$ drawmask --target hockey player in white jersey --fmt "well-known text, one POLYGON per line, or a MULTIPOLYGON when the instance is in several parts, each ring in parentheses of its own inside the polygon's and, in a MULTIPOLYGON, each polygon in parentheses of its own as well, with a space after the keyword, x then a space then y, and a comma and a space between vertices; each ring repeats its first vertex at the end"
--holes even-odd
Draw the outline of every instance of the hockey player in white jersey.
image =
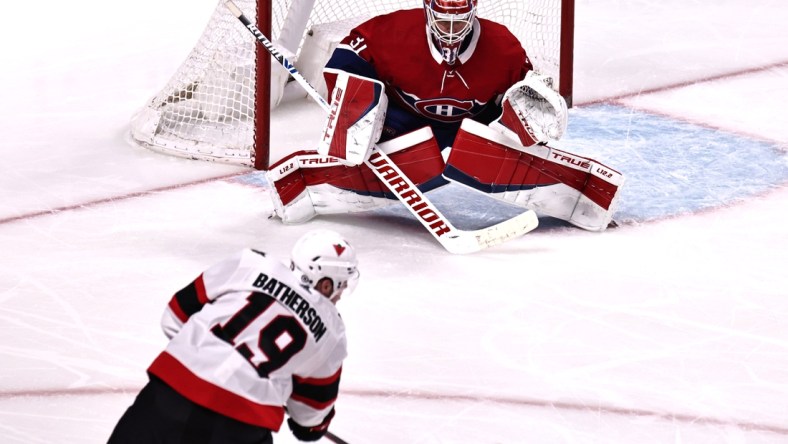
POLYGON ((172 297, 162 318, 162 327, 170 342, 148 369, 149 381, 119 421, 108 443, 182 443, 199 444, 244 443, 271 444, 285 417, 294 436, 303 441, 316 441, 325 434, 333 416, 343 361, 347 354, 344 324, 335 306, 340 297, 354 288, 359 276, 355 251, 342 236, 332 231, 315 229, 301 237, 294 246, 288 264, 256 250, 247 249, 212 266, 172 297))

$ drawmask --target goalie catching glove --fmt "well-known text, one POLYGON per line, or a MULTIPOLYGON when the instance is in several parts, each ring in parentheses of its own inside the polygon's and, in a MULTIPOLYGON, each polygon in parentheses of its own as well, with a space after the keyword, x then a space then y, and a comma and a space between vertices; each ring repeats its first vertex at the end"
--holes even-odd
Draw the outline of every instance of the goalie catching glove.
POLYGON ((502 106, 503 110, 501 116, 490 125, 511 139, 526 147, 541 143, 559 140, 563 135, 567 126, 567 106, 563 97, 552 89, 552 79, 530 70, 523 81, 518 82, 509 88, 504 95, 502 106))
POLYGON ((360 165, 370 157, 372 147, 379 139, 382 131, 388 103, 382 82, 342 71, 326 69, 327 75, 336 75, 335 84, 331 97, 330 109, 317 150, 320 155, 335 157, 350 165, 360 165))

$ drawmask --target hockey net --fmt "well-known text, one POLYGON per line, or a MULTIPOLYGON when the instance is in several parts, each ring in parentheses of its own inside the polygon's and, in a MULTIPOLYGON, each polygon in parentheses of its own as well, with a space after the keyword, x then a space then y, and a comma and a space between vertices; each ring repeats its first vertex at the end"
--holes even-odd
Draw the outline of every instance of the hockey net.
MULTIPOLYGON (((135 114, 131 123, 131 137, 138 144, 166 154, 203 160, 225 161, 262 169, 269 167, 270 113, 281 101, 286 89, 297 85, 287 85, 287 72, 275 63, 271 65, 270 56, 220 1, 195 47, 166 85, 135 114)), ((250 20, 258 25, 311 83, 325 94, 321 70, 337 43, 352 27, 373 16, 397 10, 421 7, 421 0, 234 0, 250 20)), ((555 78, 557 90, 571 103, 574 0, 480 0, 477 15, 505 24, 521 41, 536 69, 555 78)))

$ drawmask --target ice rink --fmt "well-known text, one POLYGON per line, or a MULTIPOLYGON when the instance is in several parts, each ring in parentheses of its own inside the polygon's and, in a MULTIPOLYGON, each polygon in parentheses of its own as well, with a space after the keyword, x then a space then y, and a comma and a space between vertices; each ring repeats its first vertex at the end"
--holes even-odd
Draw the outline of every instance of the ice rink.
MULTIPOLYGON (((360 251, 362 278, 356 292, 338 304, 348 327, 349 349, 332 432, 352 444, 689 443, 788 443, 788 118, 788 8, 783 0, 576 0, 575 101, 563 149, 596 158, 625 173, 618 228, 593 234, 549 220, 521 239, 473 255, 451 256, 403 209, 395 207, 366 214, 318 219, 298 227, 267 219, 272 210, 268 194, 251 170, 235 166, 168 157, 128 143, 129 118, 168 81, 196 41, 216 4, 214 0, 142 0, 120 3, 45 0, 34 5, 11 1, 0 18, 3 68, 0 77, 0 443, 102 443, 146 380, 145 369, 166 343, 158 322, 169 296, 211 264, 247 245, 283 256, 299 235, 319 226, 344 232, 360 251)), ((484 226, 514 211, 450 186, 430 194, 460 228, 484 226)), ((305 99, 283 105, 273 116, 275 127, 299 122, 301 133, 273 136, 277 150, 312 148, 322 122, 320 109, 305 99)), ((277 444, 296 443, 286 427, 274 437, 277 444)))

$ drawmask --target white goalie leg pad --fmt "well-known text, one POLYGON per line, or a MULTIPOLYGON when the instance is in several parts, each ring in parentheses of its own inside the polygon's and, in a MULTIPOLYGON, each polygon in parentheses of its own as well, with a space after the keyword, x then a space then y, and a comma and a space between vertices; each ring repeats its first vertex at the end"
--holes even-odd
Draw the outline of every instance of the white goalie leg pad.
POLYGON ((306 222, 318 215, 356 213, 386 206, 396 202, 369 191, 370 186, 369 181, 376 181, 371 171, 364 172, 362 167, 346 165, 334 157, 323 156, 311 151, 299 151, 281 160, 271 167, 265 174, 270 185, 269 191, 274 207, 274 215, 278 217, 286 224, 297 224, 306 222))
POLYGON ((606 229, 612 219, 618 200, 618 191, 624 180, 620 173, 594 160, 543 145, 524 147, 483 124, 465 119, 456 138, 443 176, 448 179, 486 193, 500 200, 533 210, 541 215, 559 218, 589 231, 600 231, 606 229))
POLYGON ((388 102, 382 82, 338 70, 326 70, 327 74, 336 75, 336 82, 331 94, 330 109, 317 149, 319 154, 336 157, 353 165, 360 165, 369 158, 372 146, 379 140, 382 131, 388 102))
POLYGON ((562 96, 552 89, 552 79, 530 70, 524 79, 510 87, 504 95, 502 103, 502 114, 490 126, 514 141, 526 146, 560 140, 566 130, 568 119, 567 105, 562 96))
POLYGON ((531 189, 505 192, 498 198, 536 211, 540 215, 554 217, 568 222, 580 228, 590 231, 604 231, 610 224, 618 204, 618 190, 624 181, 623 174, 591 159, 545 146, 548 151, 546 160, 559 166, 559 168, 546 165, 542 173, 548 177, 557 177, 556 172, 564 168, 570 168, 581 174, 578 181, 570 179, 573 184, 561 183, 553 183, 535 186, 531 189))
POLYGON ((353 191, 345 190, 329 184, 317 184, 309 187, 309 192, 316 212, 321 215, 338 214, 348 214, 368 211, 388 206, 397 202, 384 197, 378 197, 370 195, 359 194, 353 191))
POLYGON ((589 175, 588 181, 583 189, 568 221, 574 225, 590 231, 603 231, 610 225, 619 202, 619 195, 618 191, 624 182, 624 176, 619 172, 592 159, 577 156, 567 153, 563 154, 560 150, 552 149, 550 154, 555 157, 567 158, 571 156, 587 164, 589 175), (606 201, 609 190, 614 190, 606 209, 601 202, 606 201))
POLYGON ((271 188, 269 189, 274 208, 274 212, 272 216, 276 216, 280 218, 284 224, 299 224, 309 221, 317 215, 313 204, 309 192, 305 189, 292 200, 285 202, 281 199, 279 194, 271 188))
MULTIPOLYGON (((357 166, 347 164, 334 157, 320 155, 312 151, 299 151, 274 164, 265 174, 270 185, 269 189, 274 206, 275 215, 288 224, 303 223, 318 215, 355 213, 383 207, 399 202, 388 188, 366 164, 357 166)), ((445 166, 439 148, 429 126, 377 145, 380 151, 387 154, 390 158, 412 182, 425 191, 446 183, 441 176, 445 166)))
MULTIPOLYGON (((353 166, 340 162, 345 167, 335 167, 330 175, 325 176, 327 183, 314 183, 315 177, 309 179, 308 191, 317 214, 343 214, 367 211, 399 203, 397 199, 383 197, 391 192, 374 174, 367 165, 353 166)), ((389 156, 392 161, 417 185, 423 185, 440 176, 445 164, 440 156, 440 151, 429 126, 379 144, 378 148, 389 156)), ((308 162, 302 162, 302 168, 319 167, 325 168, 325 164, 321 164, 312 159, 308 162)), ((333 158, 324 156, 323 160, 333 158)))
MULTIPOLYGON (((305 222, 317 215, 306 185, 306 180, 300 166, 302 161, 319 160, 324 157, 305 151, 300 151, 288 156, 273 165, 265 173, 269 186, 268 190, 274 207, 274 215, 278 216, 284 224, 297 224, 305 222)), ((325 162, 333 161, 337 162, 334 158, 325 162)))

